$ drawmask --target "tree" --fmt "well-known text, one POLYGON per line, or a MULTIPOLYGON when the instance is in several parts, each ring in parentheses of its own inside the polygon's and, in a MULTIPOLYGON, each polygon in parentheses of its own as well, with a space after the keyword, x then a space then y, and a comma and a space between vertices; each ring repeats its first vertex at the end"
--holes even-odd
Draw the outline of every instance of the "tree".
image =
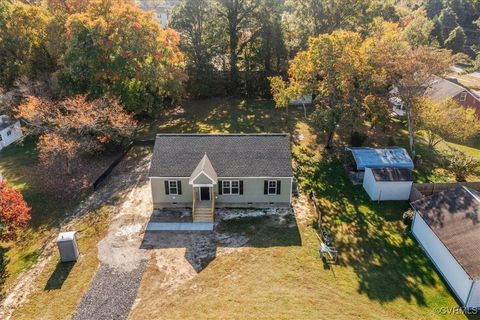
POLYGON ((18 230, 26 227, 31 218, 30 213, 31 209, 24 200, 22 194, 18 191, 14 189, 4 181, 0 181, 0 240, 3 241, 15 240, 18 230))
POLYGON ((364 109, 369 117, 371 122, 371 129, 372 129, 379 124, 384 124, 388 123, 388 119, 390 118, 391 110, 390 106, 386 100, 372 94, 369 94, 364 98, 363 103, 364 109))
POLYGON ((46 28, 51 18, 50 14, 42 7, 15 2, 12 4, 7 1, 2 1, 0 4, 0 27, 1 31, 0 36, 0 85, 8 88, 12 86, 14 81, 22 77, 33 79, 40 77, 52 69, 52 62, 45 47, 46 32, 46 28))
POLYGON ((260 1, 248 0, 217 0, 217 14, 221 27, 228 36, 228 53, 230 76, 229 93, 233 94, 237 93, 240 85, 239 68, 238 64, 239 60, 239 55, 241 55, 246 47, 259 36, 260 29, 257 17, 260 1))
POLYGON ((474 158, 455 148, 449 147, 449 151, 446 153, 447 163, 447 167, 455 176, 456 181, 461 182, 465 182, 468 176, 474 173, 477 169, 479 164, 474 158))
POLYGON ((442 0, 427 0, 426 5, 426 11, 428 18, 432 19, 438 16, 443 8, 443 5, 442 0))
POLYGON ((66 24, 67 42, 67 49, 64 56, 64 66, 60 78, 66 94, 87 93, 94 99, 109 93, 119 96, 128 111, 138 114, 151 114, 157 106, 167 99, 178 99, 182 92, 182 83, 186 78, 183 72, 184 58, 179 49, 179 35, 171 29, 164 30, 152 13, 145 13, 128 1, 111 1, 91 0, 84 12, 74 14, 69 17, 66 24))
POLYGON ((65 160, 67 173, 71 174, 71 161, 82 153, 92 153, 100 151, 109 143, 120 144, 133 134, 136 124, 131 115, 127 114, 118 100, 112 97, 99 99, 91 101, 87 100, 86 96, 78 96, 58 102, 54 102, 47 99, 29 96, 26 101, 14 109, 16 116, 27 124, 28 133, 40 136, 37 145, 42 162, 49 164, 60 158, 65 160))
POLYGON ((445 47, 457 53, 463 51, 463 49, 465 45, 466 40, 466 36, 464 31, 462 27, 458 26, 453 30, 445 41, 444 44, 445 47))
POLYGON ((415 148, 415 136, 416 126, 418 119, 417 106, 423 97, 426 90, 436 78, 448 72, 454 60, 449 50, 439 49, 423 46, 417 48, 413 48, 405 41, 399 40, 397 36, 397 27, 390 24, 380 24, 377 32, 370 37, 367 41, 368 43, 366 51, 370 62, 375 71, 375 78, 377 82, 384 83, 396 87, 398 91, 398 96, 403 102, 406 110, 409 135, 410 152, 414 156, 416 155, 415 148))
POLYGON ((411 46, 416 47, 423 46, 431 44, 431 35, 434 28, 434 21, 429 20, 424 9, 417 9, 407 16, 405 20, 406 25, 403 31, 403 37, 409 42, 411 46))
POLYGON ((459 26, 458 21, 457 15, 455 13, 450 7, 445 7, 441 12, 439 16, 439 20, 440 24, 442 27, 442 35, 443 39, 447 39, 450 34, 455 28, 459 26))
POLYGON ((480 124, 474 110, 470 108, 466 108, 460 105, 455 100, 449 100, 440 104, 428 99, 423 99, 418 108, 419 124, 418 129, 425 132, 428 144, 430 148, 434 148, 439 143, 445 139, 461 143, 465 143, 480 133, 480 124))
POLYGON ((365 52, 362 47, 362 39, 358 33, 341 31, 335 31, 331 34, 325 34, 310 39, 308 49, 299 53, 291 62, 289 70, 289 84, 282 86, 278 77, 271 80, 276 106, 284 106, 287 100, 303 96, 307 93, 316 95, 314 102, 316 110, 312 116, 313 123, 319 131, 327 133, 326 149, 331 147, 335 133, 340 125, 352 131, 358 119, 362 109, 363 99, 368 90, 371 72, 365 52))
POLYGON ((388 20, 397 20, 398 18, 392 1, 386 1, 370 0, 366 1, 346 0, 331 1, 329 0, 306 0, 302 1, 292 0, 286 0, 286 11, 284 23, 288 31, 287 33, 289 37, 288 41, 289 45, 294 52, 305 49, 307 46, 309 37, 325 33, 329 33, 339 29, 350 31, 364 32, 375 17, 382 17, 388 20))
POLYGON ((213 81, 215 77, 214 70, 213 59, 221 54, 223 41, 220 39, 225 36, 220 34, 215 17, 214 6, 211 0, 183 0, 174 10, 172 16, 170 26, 176 30, 181 36, 180 47, 185 54, 187 59, 187 65, 186 69, 189 76, 188 87, 190 93, 198 97, 207 97, 215 93, 213 88, 214 84, 213 81))

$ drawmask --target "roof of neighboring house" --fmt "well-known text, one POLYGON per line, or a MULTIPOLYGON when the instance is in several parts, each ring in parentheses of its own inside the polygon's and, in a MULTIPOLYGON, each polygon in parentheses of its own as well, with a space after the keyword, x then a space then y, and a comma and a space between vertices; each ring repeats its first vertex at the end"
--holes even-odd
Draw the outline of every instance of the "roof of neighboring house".
POLYGON ((412 206, 418 213, 455 258, 470 277, 475 280, 480 280, 480 194, 476 191, 467 187, 459 186, 432 195, 413 202, 412 206))
POLYGON ((0 118, 0 131, 10 126, 16 122, 17 121, 5 115, 1 115, 0 118))
POLYGON ((376 181, 383 182, 402 182, 413 181, 413 177, 412 173, 410 169, 394 168, 379 168, 377 169, 372 169, 373 175, 376 181))
POLYGON ((197 167, 206 153, 212 167, 219 177, 292 177, 292 165, 289 136, 288 134, 157 134, 149 177, 190 177, 192 173, 197 167))
POLYGON ((440 103, 453 98, 462 92, 470 92, 465 88, 451 80, 446 79, 438 77, 433 81, 430 87, 426 90, 425 95, 429 97, 433 100, 440 103))
POLYGON ((204 156, 190 176, 189 183, 193 183, 194 180, 202 173, 203 173, 208 176, 211 180, 214 180, 211 182, 217 183, 218 179, 216 172, 213 167, 206 153, 205 154, 204 156))
POLYGON ((398 168, 413 169, 413 162, 405 149, 398 147, 392 147, 380 149, 365 147, 351 147, 347 150, 351 151, 357 166, 357 170, 362 171, 367 167, 372 169, 377 168, 398 168))

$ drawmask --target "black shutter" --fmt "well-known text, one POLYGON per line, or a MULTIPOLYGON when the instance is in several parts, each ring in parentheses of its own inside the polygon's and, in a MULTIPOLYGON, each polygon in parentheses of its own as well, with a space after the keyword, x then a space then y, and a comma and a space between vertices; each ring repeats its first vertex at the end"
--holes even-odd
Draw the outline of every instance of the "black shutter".
POLYGON ((268 193, 268 180, 265 180, 264 183, 264 194, 267 195, 268 193))
POLYGON ((165 194, 168 195, 169 195, 169 182, 167 179, 165 182, 164 180, 165 188, 165 194))
POLYGON ((277 180, 277 195, 281 194, 281 181, 279 180, 277 180))
POLYGON ((239 194, 242 195, 243 195, 243 181, 239 181, 239 194))
POLYGON ((218 183, 218 194, 221 195, 223 194, 223 185, 222 181, 219 180, 218 183))
POLYGON ((181 181, 177 181, 177 191, 178 195, 182 195, 182 190, 181 181))

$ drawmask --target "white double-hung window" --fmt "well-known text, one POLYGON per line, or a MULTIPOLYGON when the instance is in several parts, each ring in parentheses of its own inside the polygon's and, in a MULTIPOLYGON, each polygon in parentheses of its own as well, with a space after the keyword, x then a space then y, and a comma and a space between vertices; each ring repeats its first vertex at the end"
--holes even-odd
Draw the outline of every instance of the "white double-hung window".
POLYGON ((273 195, 277 194, 277 181, 275 180, 268 180, 268 195, 273 195))
POLYGON ((176 180, 170 180, 168 181, 169 187, 169 194, 172 195, 178 195, 178 185, 176 180))
POLYGON ((240 185, 239 180, 224 180, 226 181, 222 181, 222 193, 225 195, 239 195, 240 193, 240 185))

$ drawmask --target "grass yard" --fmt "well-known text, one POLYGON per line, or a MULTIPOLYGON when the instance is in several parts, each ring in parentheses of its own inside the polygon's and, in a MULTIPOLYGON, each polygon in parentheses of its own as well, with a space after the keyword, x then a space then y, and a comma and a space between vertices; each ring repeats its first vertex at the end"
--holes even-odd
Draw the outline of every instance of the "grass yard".
MULTIPOLYGON (((340 254, 339 265, 324 265, 319 258, 314 218, 299 220, 293 229, 276 228, 251 219, 230 225, 231 231, 244 233, 250 237, 249 245, 235 253, 215 259, 196 277, 173 292, 166 293, 155 289, 154 283, 163 277, 152 264, 145 275, 139 294, 140 302, 130 316, 134 319, 169 317, 173 319, 194 318, 230 318, 315 319, 322 318, 349 319, 353 318, 370 319, 449 319, 453 316, 435 313, 434 308, 440 306, 454 307, 458 305, 430 262, 419 247, 405 231, 401 215, 408 207, 408 202, 379 203, 371 202, 361 186, 354 187, 345 179, 341 163, 336 158, 323 153, 308 125, 302 118, 300 109, 292 111, 287 126, 281 112, 268 104, 261 106, 245 102, 220 100, 213 103, 188 104, 172 121, 161 119, 145 129, 145 137, 152 137, 154 131, 175 132, 271 132, 287 130, 304 138, 293 145, 295 170, 302 186, 315 192, 323 209, 324 223, 331 232, 340 254), (244 127, 245 119, 256 119, 261 124, 244 127), (252 233, 251 223, 259 225, 259 229, 252 233), (261 117, 254 117, 256 110, 260 111, 261 117), (265 118, 270 126, 265 126, 265 118)), ((403 142, 401 132, 396 141, 403 142)))
POLYGON ((13 319, 32 319, 41 317, 43 319, 66 319, 71 317, 81 299, 86 292, 97 270, 99 263, 97 256, 97 243, 105 236, 108 225, 108 217, 111 213, 113 207, 106 205, 97 210, 85 215, 73 224, 72 228, 78 231, 77 236, 77 241, 81 255, 77 263, 59 263, 59 253, 56 251, 50 262, 35 283, 35 290, 30 296, 28 302, 15 311, 13 315, 13 319))
MULTIPOLYGON (((342 164, 336 155, 323 152, 323 148, 302 115, 302 110, 291 110, 287 122, 283 110, 275 109, 271 102, 218 99, 188 102, 151 122, 144 124, 139 133, 139 138, 150 139, 158 132, 291 132, 296 138, 293 144, 294 170, 303 189, 314 191, 322 208, 324 226, 328 228, 340 253, 338 265, 324 264, 319 258, 315 218, 303 195, 298 201, 296 222, 277 225, 268 223, 262 218, 251 218, 223 224, 226 231, 244 234, 250 239, 247 245, 228 254, 218 256, 193 278, 177 287, 174 292, 158 289, 163 277, 152 257, 138 293, 138 302, 130 315, 132 319, 166 318, 171 319, 199 318, 276 319, 451 319, 451 315, 435 313, 434 307, 454 307, 458 305, 430 262, 419 247, 405 231, 401 214, 409 207, 407 202, 378 203, 370 201, 361 186, 352 186, 343 173, 342 164)), ((71 316, 93 277, 98 264, 96 246, 106 230, 108 206, 98 212, 86 216, 79 221, 81 251, 85 254, 75 265, 59 266, 55 257, 36 283, 37 289, 26 304, 17 310, 13 317, 19 319, 29 319, 38 315, 38 309, 46 319, 62 319, 71 316)), ((28 195, 28 180, 23 175, 11 175, 12 181, 28 195)), ((392 138, 401 146, 405 142, 403 132, 392 138)), ((19 168, 9 172, 21 172, 23 161, 14 161, 19 168)), ((416 176, 429 178, 425 168, 416 176)), ((2 156, 0 166, 8 165, 2 156)), ((24 168, 29 167, 26 155, 24 168)), ((462 314, 452 318, 465 319, 462 314)), ((13 152, 8 157, 20 156, 13 152)), ((374 140, 371 145, 382 143, 374 140)))
POLYGON ((37 154, 35 148, 34 141, 28 139, 22 144, 14 144, 3 150, 0 154, 0 170, 6 179, 12 186, 21 191, 26 201, 32 209, 31 213, 32 217, 29 228, 22 232, 19 238, 16 242, 2 244, 2 253, 7 260, 2 271, 3 277, 6 281, 3 288, 0 291, 8 287, 20 272, 29 268, 36 260, 40 254, 40 250, 45 240, 51 233, 51 227, 57 223, 76 202, 63 201, 56 200, 53 194, 43 188, 41 184, 32 173, 35 169, 37 162, 37 154))

